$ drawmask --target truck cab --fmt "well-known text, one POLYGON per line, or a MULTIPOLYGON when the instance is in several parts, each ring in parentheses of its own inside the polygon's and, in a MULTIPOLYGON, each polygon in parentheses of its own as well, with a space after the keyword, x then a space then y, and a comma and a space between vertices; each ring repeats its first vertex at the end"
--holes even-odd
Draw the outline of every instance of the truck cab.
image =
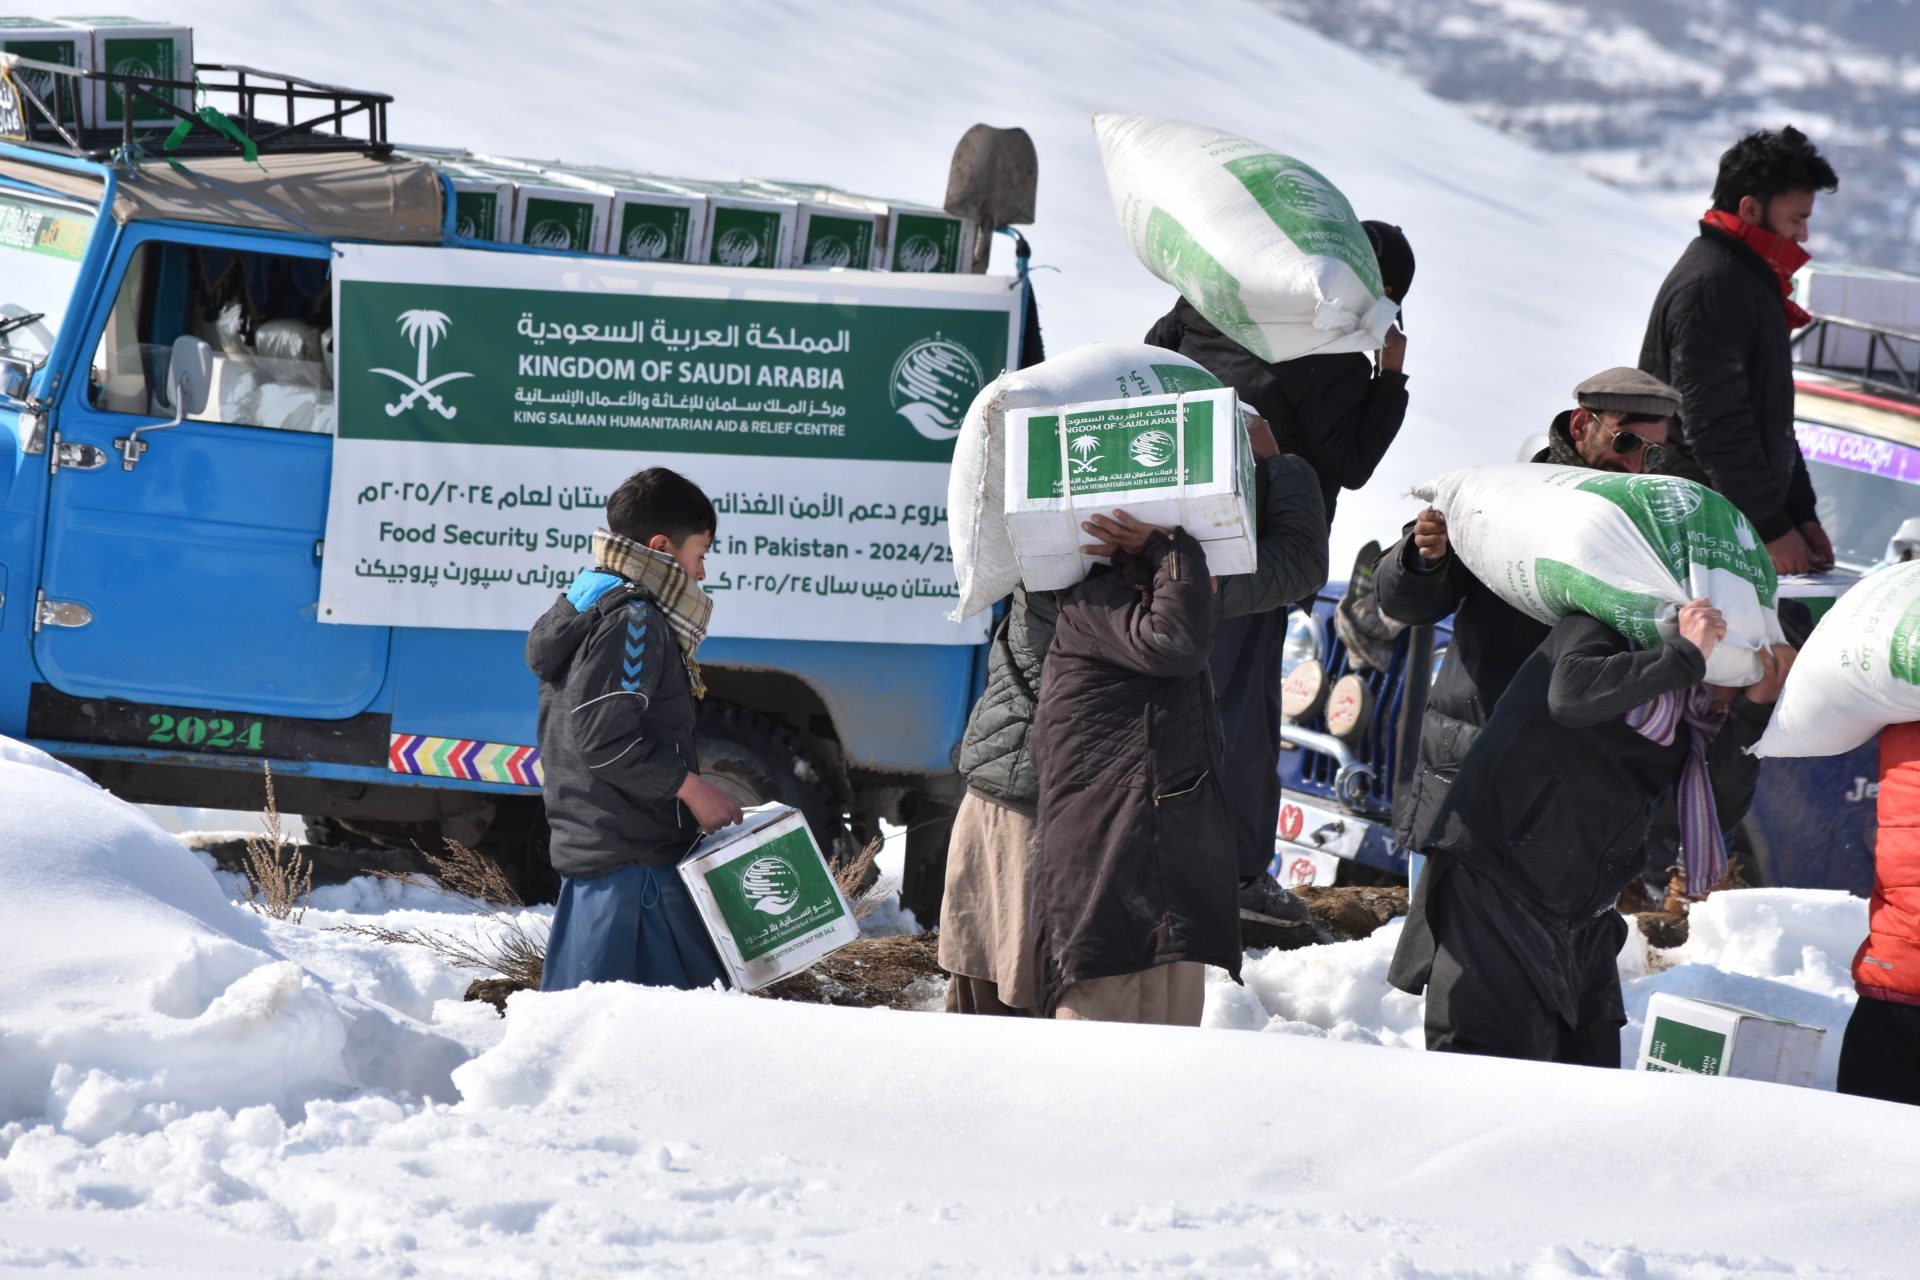
MULTIPOLYGON (((0 54, 0 435, 0 734, 30 741, 134 802, 258 809, 269 765, 283 810, 309 815, 309 830, 401 844, 450 836, 504 860, 536 891, 547 882, 535 726, 537 693, 520 630, 332 624, 318 616, 338 422, 333 297, 336 253, 344 245, 408 245, 513 255, 546 252, 461 237, 450 183, 430 164, 397 156, 385 137, 386 96, 208 63, 195 68, 201 93, 229 109, 179 117, 173 134, 92 131, 62 111, 70 95, 34 95, 18 58, 0 54), (265 119, 267 104, 284 104, 286 121, 265 119)), ((983 675, 983 645, 891 643, 883 634, 863 643, 713 637, 700 652, 710 692, 702 707, 700 769, 743 802, 796 805, 830 854, 859 847, 886 822, 919 827, 922 854, 960 790, 952 758, 983 675)), ((192 87, 39 65, 41 74, 112 80, 128 93, 192 87)))

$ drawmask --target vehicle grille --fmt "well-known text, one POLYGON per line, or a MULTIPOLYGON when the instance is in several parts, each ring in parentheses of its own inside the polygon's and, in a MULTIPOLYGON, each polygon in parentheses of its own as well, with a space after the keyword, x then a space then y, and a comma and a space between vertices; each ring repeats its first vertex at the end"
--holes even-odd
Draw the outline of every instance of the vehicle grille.
MULTIPOLYGON (((1371 766, 1376 777, 1361 808, 1382 819, 1390 817, 1392 805, 1392 784, 1397 758, 1397 727, 1404 690, 1404 678, 1411 633, 1410 629, 1399 636, 1387 671, 1361 671, 1375 702, 1365 735, 1355 746, 1354 755, 1371 766)), ((1302 770, 1303 780, 1332 792, 1338 765, 1332 757, 1306 750, 1302 770)), ((1327 627, 1328 651, 1322 660, 1330 683, 1353 671, 1346 649, 1333 626, 1327 627)), ((1328 732, 1324 714, 1306 726, 1320 732, 1328 732)))

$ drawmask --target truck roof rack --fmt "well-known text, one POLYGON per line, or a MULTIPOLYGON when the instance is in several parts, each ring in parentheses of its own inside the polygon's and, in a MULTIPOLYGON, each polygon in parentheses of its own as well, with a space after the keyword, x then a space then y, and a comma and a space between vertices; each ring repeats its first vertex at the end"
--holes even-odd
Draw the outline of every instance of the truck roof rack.
POLYGON ((40 149, 99 160, 145 152, 181 157, 351 150, 384 158, 393 149, 387 139, 387 110, 392 95, 336 86, 237 64, 195 63, 193 81, 75 68, 0 53, 0 137, 40 149), (98 87, 116 89, 125 103, 138 103, 161 117, 136 121, 131 110, 120 124, 102 128, 85 126, 79 104, 98 87), (350 126, 365 136, 348 136, 350 126))
POLYGON ((1907 398, 1920 399, 1920 333, 1824 314, 1814 314, 1812 322, 1793 335, 1791 345, 1796 366, 1833 375, 1907 398))

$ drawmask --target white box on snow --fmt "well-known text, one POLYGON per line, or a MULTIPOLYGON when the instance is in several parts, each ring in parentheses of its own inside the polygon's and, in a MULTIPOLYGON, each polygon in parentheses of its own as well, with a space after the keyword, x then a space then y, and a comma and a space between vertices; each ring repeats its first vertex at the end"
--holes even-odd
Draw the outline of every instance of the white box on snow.
POLYGON ((803 817, 793 807, 772 805, 748 812, 742 824, 708 835, 679 865, 679 871, 736 986, 749 992, 796 973, 858 938, 860 932, 851 909, 816 846, 803 817))
POLYGON ((1005 521, 1024 584, 1032 590, 1060 590, 1082 581, 1097 560, 1078 551, 1089 539, 1080 526, 1087 518, 1123 510, 1141 523, 1182 528, 1203 546, 1210 575, 1227 576, 1252 572, 1257 565, 1253 459, 1236 394, 1230 387, 1015 411, 1007 415, 1005 521))
POLYGON ((1825 1030, 1734 1006, 1660 992, 1650 997, 1638 1063, 1641 1070, 1715 1075, 1812 1087, 1825 1030))

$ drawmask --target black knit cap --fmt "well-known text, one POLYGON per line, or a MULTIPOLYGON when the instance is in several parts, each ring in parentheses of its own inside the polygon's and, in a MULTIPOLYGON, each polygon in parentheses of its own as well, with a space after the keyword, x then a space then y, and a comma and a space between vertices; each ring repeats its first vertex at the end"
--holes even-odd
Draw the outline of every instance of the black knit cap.
POLYGON ((1404 303, 1408 291, 1415 273, 1415 257, 1406 236, 1398 226, 1383 222, 1369 220, 1362 223, 1378 262, 1384 286, 1404 303))

